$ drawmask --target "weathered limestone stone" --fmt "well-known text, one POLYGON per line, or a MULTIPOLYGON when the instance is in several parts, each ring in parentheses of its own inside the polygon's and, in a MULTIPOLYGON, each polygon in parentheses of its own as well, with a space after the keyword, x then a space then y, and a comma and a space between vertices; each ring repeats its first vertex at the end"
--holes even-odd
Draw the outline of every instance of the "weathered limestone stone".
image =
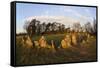
POLYGON ((63 48, 67 48, 71 46, 70 42, 71 43, 70 35, 69 37, 67 34, 61 42, 61 47, 63 48))
POLYGON ((47 45, 47 43, 44 36, 43 36, 39 39, 39 43, 40 47, 46 47, 47 45))
POLYGON ((72 43, 73 45, 77 45, 77 34, 76 33, 72 33, 72 43))

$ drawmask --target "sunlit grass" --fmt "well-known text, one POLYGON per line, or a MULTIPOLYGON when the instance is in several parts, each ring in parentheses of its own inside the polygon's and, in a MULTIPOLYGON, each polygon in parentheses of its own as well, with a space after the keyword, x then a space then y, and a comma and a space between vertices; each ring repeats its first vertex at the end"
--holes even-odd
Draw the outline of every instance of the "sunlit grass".
MULTIPOLYGON (((96 59, 96 39, 95 37, 87 39, 90 40, 84 43, 82 43, 81 42, 80 47, 72 47, 65 49, 59 48, 56 50, 48 48, 36 48, 34 47, 28 48, 26 44, 26 46, 23 46, 23 44, 21 40, 21 37, 17 37, 16 40, 16 64, 18 65, 22 65, 37 64, 41 64, 56 63, 70 62, 74 62, 87 61, 95 61, 96 59)), ((56 45, 59 46, 60 44, 60 42, 63 38, 65 34, 60 34, 56 35, 45 35, 45 37, 48 43, 50 43, 50 40, 54 39, 52 40, 56 41, 56 45)), ((37 40, 42 36, 33 36, 33 40, 37 40)))

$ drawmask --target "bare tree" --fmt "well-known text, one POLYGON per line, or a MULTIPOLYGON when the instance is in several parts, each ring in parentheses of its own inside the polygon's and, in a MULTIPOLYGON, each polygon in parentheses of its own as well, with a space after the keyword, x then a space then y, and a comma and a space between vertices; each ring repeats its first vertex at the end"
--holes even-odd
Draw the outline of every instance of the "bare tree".
POLYGON ((90 22, 88 22, 85 24, 85 28, 86 32, 87 32, 91 33, 92 31, 92 26, 90 22))
POLYGON ((27 33, 28 31, 29 21, 25 21, 24 27, 23 25, 24 31, 25 29, 27 33))
POLYGON ((43 34, 45 32, 46 28, 46 23, 44 21, 40 26, 40 33, 43 34))
POLYGON ((61 26, 62 32, 66 31, 65 30, 65 25, 63 23, 61 26))
POLYGON ((93 25, 93 33, 96 34, 97 32, 97 24, 95 19, 94 18, 93 25))
POLYGON ((46 25, 46 29, 45 32, 51 31, 50 30, 51 23, 50 22, 46 25))
POLYGON ((80 23, 78 22, 73 24, 73 28, 75 31, 79 31, 79 30, 81 27, 80 23))

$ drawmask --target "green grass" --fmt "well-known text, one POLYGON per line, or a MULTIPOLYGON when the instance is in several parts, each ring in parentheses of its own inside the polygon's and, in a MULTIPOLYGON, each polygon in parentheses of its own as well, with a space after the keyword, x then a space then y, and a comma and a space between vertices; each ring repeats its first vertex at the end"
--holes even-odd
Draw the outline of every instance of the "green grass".
MULTIPOLYGON (((51 40, 55 41, 55 43, 53 43, 57 46, 56 47, 60 46, 60 43, 62 39, 63 39, 66 34, 54 34, 56 35, 53 34, 51 35, 44 35, 46 40, 48 44, 51 44, 51 40)), ((32 40, 36 40, 36 41, 40 39, 41 36, 33 36, 32 40)))
MULTIPOLYGON (((95 38, 90 38, 88 39, 89 41, 85 43, 81 43, 80 47, 71 47, 67 49, 58 48, 57 50, 46 48, 36 48, 34 47, 28 48, 28 46, 23 46, 21 39, 21 37, 17 37, 16 40, 16 65, 24 65, 37 64, 41 64, 56 63, 60 63, 69 62, 73 62, 88 61, 95 61, 96 59, 96 38, 94 37, 95 38)), ((66 34, 58 34, 56 35, 45 35, 45 37, 48 43, 50 43, 50 40, 54 39, 52 40, 56 41, 56 45, 58 46, 60 45, 60 41, 62 40, 65 35, 66 34)), ((35 36, 34 35, 33 40, 38 40, 41 36, 35 36)))

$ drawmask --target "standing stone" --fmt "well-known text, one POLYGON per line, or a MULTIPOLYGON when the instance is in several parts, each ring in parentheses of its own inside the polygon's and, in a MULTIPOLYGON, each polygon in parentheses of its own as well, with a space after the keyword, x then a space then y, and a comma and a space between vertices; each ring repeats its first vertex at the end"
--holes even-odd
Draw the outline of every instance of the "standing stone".
POLYGON ((47 45, 47 43, 44 36, 43 36, 39 39, 39 43, 40 47, 46 47, 47 45))
POLYGON ((72 44, 75 45, 77 45, 77 35, 74 31, 71 36, 72 40, 72 44))
POLYGON ((27 36, 26 44, 28 47, 32 47, 33 45, 33 44, 29 36, 27 36))
POLYGON ((71 41, 69 36, 67 34, 61 42, 61 46, 62 48, 66 48, 70 47, 70 45, 71 41))

